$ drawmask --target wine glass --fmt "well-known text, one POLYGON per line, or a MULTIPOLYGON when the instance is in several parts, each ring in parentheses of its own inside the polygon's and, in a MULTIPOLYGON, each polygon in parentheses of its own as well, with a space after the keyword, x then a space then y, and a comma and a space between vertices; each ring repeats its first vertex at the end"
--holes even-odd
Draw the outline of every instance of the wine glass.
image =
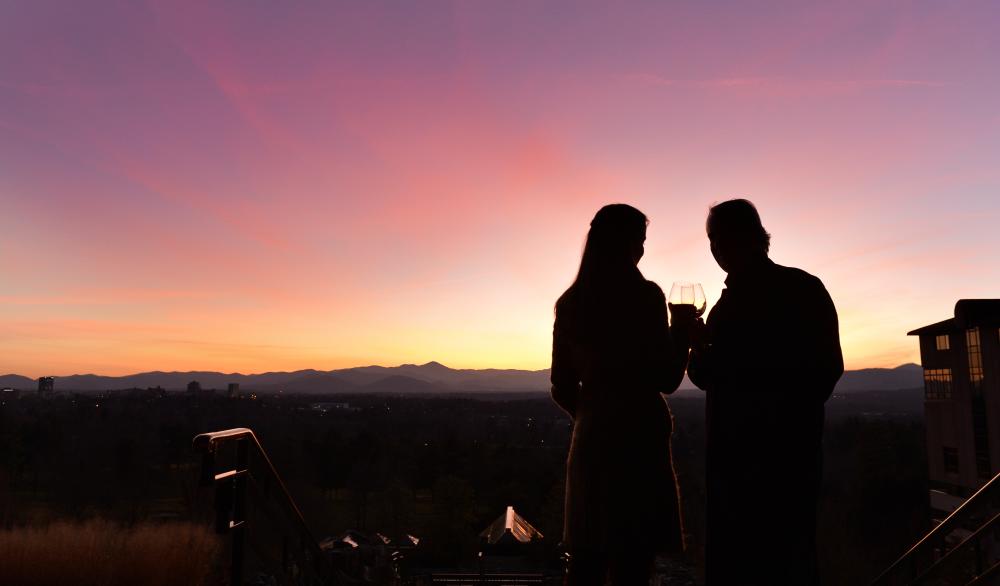
POLYGON ((686 313, 693 314, 695 319, 703 315, 707 306, 707 301, 702 287, 700 283, 693 283, 681 281, 673 282, 668 298, 668 303, 672 314, 681 313, 686 313))

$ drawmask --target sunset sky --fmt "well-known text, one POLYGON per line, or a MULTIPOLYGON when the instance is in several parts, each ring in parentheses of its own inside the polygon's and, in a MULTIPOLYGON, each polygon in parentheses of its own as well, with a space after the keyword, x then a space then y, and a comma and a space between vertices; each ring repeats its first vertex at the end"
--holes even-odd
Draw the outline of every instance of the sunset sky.
POLYGON ((1000 4, 994 1, 841 3, 761 2, 282 2, 6 0, 0 4, 0 371, 31 376, 197 369, 250 372, 438 361, 453 367, 545 368, 549 365, 553 302, 574 277, 589 219, 603 203, 630 202, 651 217, 643 273, 667 290, 674 280, 701 281, 710 303, 718 299, 725 276, 710 256, 703 223, 709 204, 739 195, 754 200, 772 237, 772 259, 819 275, 837 303, 847 368, 886 367, 919 360, 910 329, 950 317, 956 298, 1000 297, 1000 4))

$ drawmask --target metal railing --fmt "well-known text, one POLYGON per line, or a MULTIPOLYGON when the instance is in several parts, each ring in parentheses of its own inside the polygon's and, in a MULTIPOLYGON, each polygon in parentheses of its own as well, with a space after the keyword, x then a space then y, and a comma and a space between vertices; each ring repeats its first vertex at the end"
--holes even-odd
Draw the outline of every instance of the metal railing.
POLYGON ((872 582, 872 586, 884 586, 932 584, 952 584, 975 585, 1000 583, 1000 494, 1000 473, 967 499, 872 582), (949 536, 954 545, 949 546, 949 536))
POLYGON ((302 515, 253 431, 248 428, 236 428, 197 435, 193 441, 194 448, 202 454, 200 486, 214 488, 214 525, 218 534, 231 534, 231 557, 230 584, 242 586, 247 562, 248 529, 252 518, 255 531, 270 539, 272 547, 260 546, 254 552, 257 558, 266 558, 268 562, 261 564, 270 573, 280 568, 281 583, 304 584, 326 584, 331 573, 327 565, 327 560, 317 542, 309 530, 302 515), (216 468, 223 445, 235 445, 235 464, 221 471, 216 468), (270 526, 258 513, 267 510, 268 506, 277 506, 279 520, 272 519, 270 526), (249 495, 257 498, 250 501, 249 495))

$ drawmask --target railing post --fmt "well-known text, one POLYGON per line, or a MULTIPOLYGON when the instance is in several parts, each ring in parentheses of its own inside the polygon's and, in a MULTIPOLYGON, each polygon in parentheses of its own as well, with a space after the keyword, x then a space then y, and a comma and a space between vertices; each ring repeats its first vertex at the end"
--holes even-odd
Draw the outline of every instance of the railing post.
POLYGON ((236 474, 233 479, 233 512, 231 529, 233 533, 232 550, 232 572, 231 577, 233 586, 241 586, 243 582, 243 573, 246 519, 246 487, 248 471, 249 444, 247 438, 236 439, 236 463, 235 468, 236 474))
POLYGON ((215 469, 214 449, 207 449, 202 454, 202 465, 199 480, 199 485, 202 487, 208 487, 214 485, 215 469))
POLYGON ((239 523, 246 520, 246 477, 248 473, 248 465, 249 447, 247 438, 241 438, 236 441, 236 463, 235 467, 236 473, 234 480, 235 494, 233 517, 234 523, 239 523))
POLYGON ((289 570, 289 556, 288 539, 287 535, 282 535, 282 571, 286 574, 289 570))
POLYGON ((982 548, 981 539, 977 538, 974 543, 975 567, 976 576, 982 575, 983 571, 983 563, 982 548))
POLYGON ((230 523, 233 504, 233 483, 229 480, 216 483, 214 503, 215 515, 215 524, 216 532, 220 534, 226 534, 230 529, 230 523))
POLYGON ((303 516, 289 494, 276 470, 251 430, 247 428, 235 428, 230 430, 201 434, 194 438, 193 445, 203 455, 199 481, 204 485, 214 484, 214 509, 216 530, 221 534, 232 533, 230 583, 236 586, 243 586, 248 538, 248 507, 250 496, 261 497, 261 492, 250 493, 250 481, 249 458, 260 457, 255 462, 263 467, 262 473, 252 478, 262 491, 264 498, 278 496, 285 511, 298 528, 283 535, 281 544, 282 568, 286 574, 290 574, 293 582, 298 583, 300 579, 321 580, 326 576, 326 558, 305 524, 303 516), (216 469, 218 446, 225 441, 235 444, 236 456, 234 469, 218 473, 216 469), (300 575, 311 570, 316 576, 300 575), (257 456, 249 455, 251 450, 257 450, 257 456))

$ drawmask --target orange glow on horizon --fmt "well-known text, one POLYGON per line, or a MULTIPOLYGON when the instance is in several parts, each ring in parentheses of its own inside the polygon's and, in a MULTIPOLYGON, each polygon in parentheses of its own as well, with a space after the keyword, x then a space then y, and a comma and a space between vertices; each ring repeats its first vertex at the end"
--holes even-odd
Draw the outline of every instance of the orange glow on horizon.
POLYGON ((949 317, 956 299, 1000 296, 994 251, 1000 248, 997 90, 1000 7, 920 6, 901 12, 783 5, 780 23, 759 6, 737 6, 723 15, 709 6, 664 4, 624 10, 539 4, 319 5, 289 9, 263 4, 232 9, 210 2, 155 2, 112 9, 66 1, 43 7, 28 3, 3 19, 0 70, 0 208, 0 372, 32 376, 89 373, 119 375, 152 370, 270 371, 438 361, 454 368, 548 368, 553 303, 574 277, 589 220, 601 205, 619 200, 635 205, 651 218, 642 272, 666 291, 675 280, 702 282, 710 309, 724 285, 703 233, 707 206, 736 195, 755 201, 773 238, 772 259, 820 276, 838 305, 846 368, 891 367, 918 360, 917 343, 906 331, 949 317))

